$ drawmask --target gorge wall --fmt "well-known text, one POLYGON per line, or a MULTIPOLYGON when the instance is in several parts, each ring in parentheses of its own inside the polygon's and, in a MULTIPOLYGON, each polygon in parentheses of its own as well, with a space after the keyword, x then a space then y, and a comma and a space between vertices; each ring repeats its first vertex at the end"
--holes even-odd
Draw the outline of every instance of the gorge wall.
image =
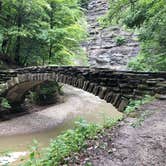
POLYGON ((98 67, 122 70, 126 70, 129 59, 137 55, 139 50, 139 44, 137 40, 137 36, 130 32, 128 32, 119 27, 114 26, 106 27, 108 28, 103 28, 99 25, 98 20, 99 18, 107 13, 109 7, 108 0, 90 0, 90 2, 88 6, 87 17, 88 24, 89 38, 87 44, 86 42, 86 47, 87 53, 89 57, 89 62, 91 67, 98 67), (120 38, 124 39, 124 44, 123 42, 120 46, 117 42, 118 38, 120 38))

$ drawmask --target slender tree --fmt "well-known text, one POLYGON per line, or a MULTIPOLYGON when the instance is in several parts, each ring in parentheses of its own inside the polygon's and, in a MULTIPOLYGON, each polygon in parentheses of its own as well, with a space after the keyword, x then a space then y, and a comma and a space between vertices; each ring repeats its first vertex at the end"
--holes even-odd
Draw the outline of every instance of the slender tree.
POLYGON ((66 64, 70 62, 70 57, 73 56, 80 51, 80 44, 85 36, 85 31, 82 25, 84 19, 79 4, 77 0, 13 0, 2 0, 0 4, 0 53, 9 57, 15 61, 18 66, 23 66, 43 64, 51 63, 58 64, 66 64))

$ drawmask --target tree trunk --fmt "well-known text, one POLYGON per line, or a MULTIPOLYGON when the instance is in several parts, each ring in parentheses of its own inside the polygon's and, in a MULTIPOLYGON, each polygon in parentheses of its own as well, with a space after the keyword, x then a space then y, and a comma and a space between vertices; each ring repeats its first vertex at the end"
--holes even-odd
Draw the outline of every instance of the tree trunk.
MULTIPOLYGON (((54 4, 52 3, 49 5, 51 6, 50 19, 50 29, 53 29, 54 25, 53 23, 54 13, 54 4)), ((49 65, 51 62, 51 58, 53 55, 52 54, 53 44, 50 38, 49 51, 49 65)))
POLYGON ((50 43, 49 50, 49 64, 51 63, 52 51, 52 47, 53 49, 52 44, 53 43, 50 43))
POLYGON ((19 64, 20 66, 20 50, 21 38, 19 35, 16 40, 16 44, 15 55, 15 60, 18 66, 19 64))
MULTIPOLYGON (((17 64, 17 65, 21 65, 20 56, 21 41, 21 37, 22 36, 18 35, 16 41, 15 56, 15 60, 17 64)), ((22 19, 21 10, 18 11, 18 15, 17 22, 18 32, 20 32, 20 29, 22 25, 22 19)))
POLYGON ((2 0, 0 0, 0 12, 1 14, 2 6, 2 0))
POLYGON ((1 45, 1 49, 3 54, 6 54, 7 50, 8 42, 9 40, 6 38, 4 38, 1 45))

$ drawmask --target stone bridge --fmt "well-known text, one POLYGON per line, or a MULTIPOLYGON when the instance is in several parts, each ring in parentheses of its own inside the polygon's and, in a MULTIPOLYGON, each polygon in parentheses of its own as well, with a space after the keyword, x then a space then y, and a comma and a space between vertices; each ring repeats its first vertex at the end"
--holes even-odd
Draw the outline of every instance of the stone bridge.
POLYGON ((0 83, 1 89, 0 96, 8 99, 10 103, 19 103, 23 101, 26 93, 34 87, 46 81, 57 81, 61 83, 67 84, 84 90, 94 94, 105 100, 109 103, 113 104, 119 111, 123 111, 128 104, 129 100, 142 97, 146 94, 152 95, 159 94, 166 94, 166 72, 160 72, 156 73, 150 72, 144 72, 122 71, 116 71, 108 69, 99 68, 79 67, 69 67, 71 66, 63 67, 50 66, 48 67, 32 67, 16 69, 14 70, 0 71, 0 83))

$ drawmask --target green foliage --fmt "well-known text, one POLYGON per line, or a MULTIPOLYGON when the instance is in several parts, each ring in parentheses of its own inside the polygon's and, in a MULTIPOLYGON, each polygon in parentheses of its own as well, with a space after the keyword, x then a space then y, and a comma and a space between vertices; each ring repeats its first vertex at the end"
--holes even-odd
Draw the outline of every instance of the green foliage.
POLYGON ((80 5, 77 0, 30 0, 32 1, 24 0, 5 0, 1 3, 0 16, 0 53, 4 56, 8 55, 12 61, 13 59, 18 66, 24 66, 46 64, 70 64, 72 58, 81 51, 80 43, 86 36, 85 22, 84 15, 80 8, 80 5))
POLYGON ((93 124, 88 124, 85 120, 81 120, 77 122, 76 123, 76 128, 73 130, 69 130, 67 131, 63 134, 59 136, 54 140, 51 142, 50 146, 47 150, 45 156, 40 159, 34 158, 34 154, 37 154, 34 152, 32 152, 30 158, 30 160, 24 165, 26 166, 30 166, 35 165, 33 166, 42 165, 52 165, 57 166, 61 163, 63 159, 69 155, 70 153, 78 151, 83 147, 86 139, 95 135, 100 129, 101 128, 97 125, 93 124))
POLYGON ((99 23, 102 28, 105 28, 110 26, 110 23, 108 19, 108 15, 106 13, 106 15, 99 17, 98 20, 99 23))
MULTIPOLYGON (((128 67, 135 70, 136 71, 148 71, 150 67, 149 64, 147 67, 146 62, 146 60, 144 56, 142 55, 140 55, 135 58, 131 59, 128 65, 128 67)), ((152 67, 153 69, 153 66, 152 67)))
POLYGON ((138 108, 143 104, 147 103, 153 100, 155 98, 153 97, 148 95, 144 95, 146 96, 142 99, 138 100, 133 100, 131 99, 129 104, 125 110, 124 112, 127 114, 128 114, 134 111, 138 108))
POLYGON ((120 116, 120 117, 112 119, 113 118, 106 118, 103 125, 104 128, 110 128, 114 126, 116 123, 117 125, 117 121, 121 121, 123 118, 123 116, 120 116))
POLYGON ((61 89, 62 85, 61 87, 57 82, 53 81, 47 81, 37 87, 34 91, 30 93, 30 96, 31 100, 37 104, 42 105, 52 104, 55 103, 56 99, 56 97, 61 93, 61 89))
POLYGON ((5 110, 7 110, 11 108, 11 107, 7 99, 6 98, 2 98, 1 101, 1 108, 5 110))
POLYGON ((126 41, 124 37, 119 36, 114 40, 116 41, 116 45, 119 46, 123 45, 126 41))
POLYGON ((90 0, 79 0, 79 3, 82 8, 87 8, 90 0))
POLYGON ((107 19, 111 22, 117 22, 121 24, 125 24, 128 28, 136 29, 140 32, 139 38, 141 42, 141 51, 139 56, 129 64, 130 68, 135 70, 158 71, 165 71, 166 69, 166 5, 165 0, 139 0, 135 1, 131 0, 120 0, 118 1, 110 0, 110 8, 109 13, 107 19))
POLYGON ((44 153, 43 156, 37 149, 35 145, 35 150, 31 152, 30 156, 30 160, 23 166, 48 166, 54 165, 55 166, 59 166, 61 163, 66 164, 64 159, 74 152, 77 152, 83 148, 86 147, 86 140, 94 138, 97 134, 98 133, 102 131, 103 127, 111 127, 117 123, 117 121, 121 119, 121 117, 113 120, 110 120, 112 119, 107 120, 104 126, 88 123, 85 120, 81 119, 80 120, 76 122, 76 126, 75 129, 65 131, 65 133, 59 136, 54 140, 51 143, 49 147, 44 153))

